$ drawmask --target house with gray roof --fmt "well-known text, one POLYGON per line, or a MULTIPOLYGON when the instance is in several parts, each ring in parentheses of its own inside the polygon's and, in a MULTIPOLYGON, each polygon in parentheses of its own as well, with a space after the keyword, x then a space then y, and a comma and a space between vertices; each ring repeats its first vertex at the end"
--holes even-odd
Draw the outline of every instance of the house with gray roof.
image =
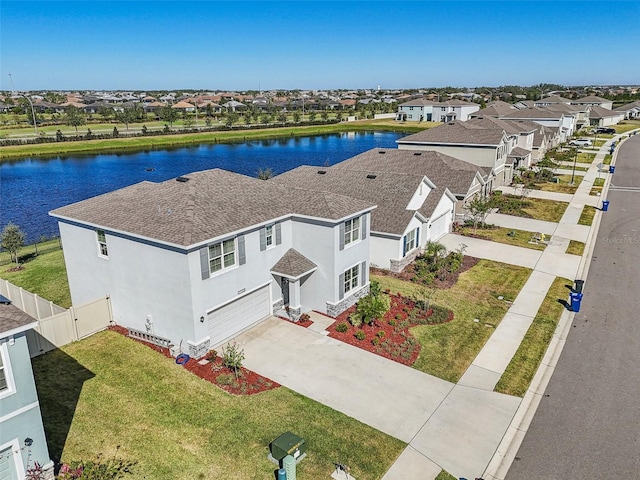
POLYGON ((428 121, 447 122, 456 120, 465 121, 469 119, 471 115, 479 109, 480 105, 474 103, 456 99, 439 102, 435 102, 424 98, 418 98, 399 104, 396 116, 396 120, 419 121, 428 121))
POLYGON ((597 127, 605 127, 617 124, 624 119, 624 113, 616 110, 610 110, 602 107, 596 106, 592 106, 589 110, 589 125, 597 127))
POLYGON ((317 191, 258 179, 214 168, 158 183, 146 181, 54 210, 50 214, 58 220, 73 303, 78 304, 109 295, 114 319, 121 325, 169 340, 178 349, 197 358, 274 313, 288 314, 296 320, 304 311, 317 310, 332 316, 339 314, 368 292, 371 212, 377 207, 374 201, 352 197, 349 187, 342 192, 317 191))
POLYGON ((442 153, 490 170, 492 186, 500 186, 510 183, 513 175, 512 166, 507 163, 507 155, 516 145, 516 139, 508 134, 505 129, 487 119, 476 119, 465 122, 456 121, 447 123, 397 140, 398 148, 417 151, 433 151, 442 153))
POLYGON ((4 296, 0 295, 0 479, 23 479, 28 470, 34 468, 36 461, 46 472, 45 478, 53 478, 53 464, 49 456, 27 341, 27 332, 37 326, 37 321, 14 305, 4 296))
POLYGON ((583 97, 576 100, 572 100, 571 103, 572 105, 591 106, 598 106, 607 109, 611 110, 613 107, 613 101, 600 97, 593 95, 583 97))
POLYGON ((549 127, 558 128, 559 142, 563 142, 575 132, 578 128, 579 111, 571 110, 569 105, 562 105, 558 104, 550 108, 543 108, 537 107, 520 109, 507 115, 500 116, 501 119, 516 120, 528 120, 549 127))
MULTIPOLYGON (((438 187, 426 176, 415 171, 404 172, 366 169, 358 166, 357 161, 341 167, 321 168, 310 166, 302 166, 272 178, 270 182, 285 186, 305 185, 308 190, 337 193, 349 190, 349 195, 366 202, 375 203, 378 207, 371 213, 370 234, 370 265, 398 272, 416 258, 428 241, 436 241, 450 231, 453 220, 456 197, 445 187, 438 187)), ((390 149, 376 150, 372 154, 386 157, 386 153, 399 152, 390 149)), ((400 152, 405 156, 411 152, 400 152)))
POLYGON ((637 118, 640 118, 640 101, 636 101, 615 108, 614 110, 617 112, 622 113, 624 121, 625 120, 637 118))

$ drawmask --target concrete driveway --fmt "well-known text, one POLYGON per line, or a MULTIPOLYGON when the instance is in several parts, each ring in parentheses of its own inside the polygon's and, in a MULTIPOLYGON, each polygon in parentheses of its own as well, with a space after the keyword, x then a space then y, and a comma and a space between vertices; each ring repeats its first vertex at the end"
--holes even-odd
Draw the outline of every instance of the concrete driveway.
POLYGON ((244 350, 245 358, 244 366, 293 390, 361 421, 408 444, 419 431, 453 388, 453 384, 328 337, 320 333, 272 317, 239 336, 236 341, 244 350))

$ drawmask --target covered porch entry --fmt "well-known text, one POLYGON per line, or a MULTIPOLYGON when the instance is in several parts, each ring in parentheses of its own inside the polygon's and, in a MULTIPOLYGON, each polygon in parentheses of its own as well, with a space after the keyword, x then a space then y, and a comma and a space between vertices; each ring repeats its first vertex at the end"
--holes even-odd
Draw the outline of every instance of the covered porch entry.
POLYGON ((317 265, 292 247, 284 254, 276 264, 272 267, 271 272, 280 287, 281 293, 281 301, 274 304, 274 314, 288 318, 294 321, 298 320, 302 314, 302 305, 301 284, 317 270, 317 265))

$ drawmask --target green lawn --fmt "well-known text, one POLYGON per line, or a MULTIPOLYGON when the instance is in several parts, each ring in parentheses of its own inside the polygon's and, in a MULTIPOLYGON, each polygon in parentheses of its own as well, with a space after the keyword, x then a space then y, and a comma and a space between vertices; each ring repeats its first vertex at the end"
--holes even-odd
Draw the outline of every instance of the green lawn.
POLYGON ((7 271, 16 265, 14 264, 6 264, 0 267, 0 277, 9 281, 14 284, 40 296, 64 308, 69 308, 71 304, 71 299, 63 253, 63 250, 56 250, 21 260, 22 270, 13 272, 7 271))
POLYGON ((602 163, 605 165, 610 165, 612 160, 612 154, 605 154, 604 159, 602 163))
MULTIPOLYGON (((577 189, 584 177, 580 175, 575 175, 573 179, 573 184, 571 183, 571 179, 572 175, 561 175, 554 177, 558 179, 558 182, 548 182, 540 183, 536 184, 535 189, 544 191, 553 192, 573 194, 577 189)), ((575 169, 578 171, 578 168, 575 169)))
MULTIPOLYGON (((544 244, 535 244, 529 243, 532 236, 532 232, 501 227, 485 228, 478 226, 475 236, 496 242, 538 250, 544 250, 547 246, 544 244)), ((465 227, 455 232, 464 235, 474 235, 474 228, 472 227, 465 227)))
POLYGON ((593 186, 590 192, 590 195, 599 195, 602 191, 602 187, 604 186, 605 180, 604 178, 596 178, 595 180, 594 178, 593 186))
POLYGON ((592 163, 596 156, 596 154, 586 153, 582 152, 578 152, 576 163, 592 163))
POLYGON ((92 153, 96 152, 138 150, 153 148, 164 148, 172 146, 207 143, 226 143, 241 142, 249 140, 316 135, 355 131, 387 130, 414 133, 438 125, 436 122, 396 122, 388 120, 365 120, 359 121, 325 125, 303 125, 291 127, 281 127, 254 129, 237 128, 232 131, 223 131, 139 137, 122 137, 107 139, 11 146, 2 147, 0 155, 0 163, 15 158, 22 158, 28 156, 42 156, 75 153, 92 153))
POLYGON ((526 392, 548 347, 550 341, 556 329, 559 320, 565 308, 558 300, 567 300, 569 290, 567 286, 572 287, 572 281, 567 279, 558 277, 553 282, 535 318, 518 349, 495 388, 496 392, 523 397, 526 392))
MULTIPOLYGON (((509 308, 509 304, 504 300, 513 301, 530 275, 531 269, 481 259, 473 268, 461 274, 458 281, 453 287, 436 291, 432 298, 434 303, 454 311, 454 321, 444 324, 412 327, 412 332, 421 344, 421 354, 412 367, 422 371, 456 383, 484 345, 509 308)), ((387 289, 410 297, 421 292, 421 287, 417 284, 386 276, 371 275, 372 280, 378 281, 383 291, 387 289)))
POLYGON ((567 203, 550 200, 533 198, 528 197, 524 199, 519 196, 509 195, 499 195, 495 197, 496 199, 498 211, 505 214, 554 222, 559 222, 563 215, 568 205, 567 203))
POLYGON ((570 240, 570 242, 566 252, 567 254, 571 254, 581 256, 583 255, 585 247, 585 243, 573 240, 570 240))
POLYGON ((578 223, 580 225, 585 225, 589 226, 592 224, 594 216, 595 216, 596 208, 592 206, 585 205, 583 209, 580 217, 578 223))
POLYGON ((328 478, 335 460, 348 465, 357 479, 380 479, 406 445, 349 417, 283 387, 251 396, 235 397, 202 380, 155 351, 113 332, 106 331, 33 359, 33 364, 40 403, 51 457, 65 461, 94 459, 99 452, 107 459, 117 452, 117 457, 138 462, 130 479, 178 480, 211 479, 237 480, 274 478, 275 465, 267 460, 268 444, 283 432, 290 431, 306 439, 307 456, 298 466, 299 478, 317 479, 328 478))
POLYGON ((625 121, 613 126, 618 134, 628 132, 628 131, 636 129, 640 127, 640 122, 634 121, 625 121))

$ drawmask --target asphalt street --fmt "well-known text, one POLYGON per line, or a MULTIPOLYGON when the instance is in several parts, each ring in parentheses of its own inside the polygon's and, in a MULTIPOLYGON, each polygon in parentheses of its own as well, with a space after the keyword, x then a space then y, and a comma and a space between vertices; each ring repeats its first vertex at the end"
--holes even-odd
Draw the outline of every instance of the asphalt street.
POLYGON ((603 215, 585 287, 581 311, 575 317, 565 346, 547 390, 507 476, 507 480, 555 479, 640 479, 640 135, 634 135, 620 147, 608 197, 610 207, 603 215))

